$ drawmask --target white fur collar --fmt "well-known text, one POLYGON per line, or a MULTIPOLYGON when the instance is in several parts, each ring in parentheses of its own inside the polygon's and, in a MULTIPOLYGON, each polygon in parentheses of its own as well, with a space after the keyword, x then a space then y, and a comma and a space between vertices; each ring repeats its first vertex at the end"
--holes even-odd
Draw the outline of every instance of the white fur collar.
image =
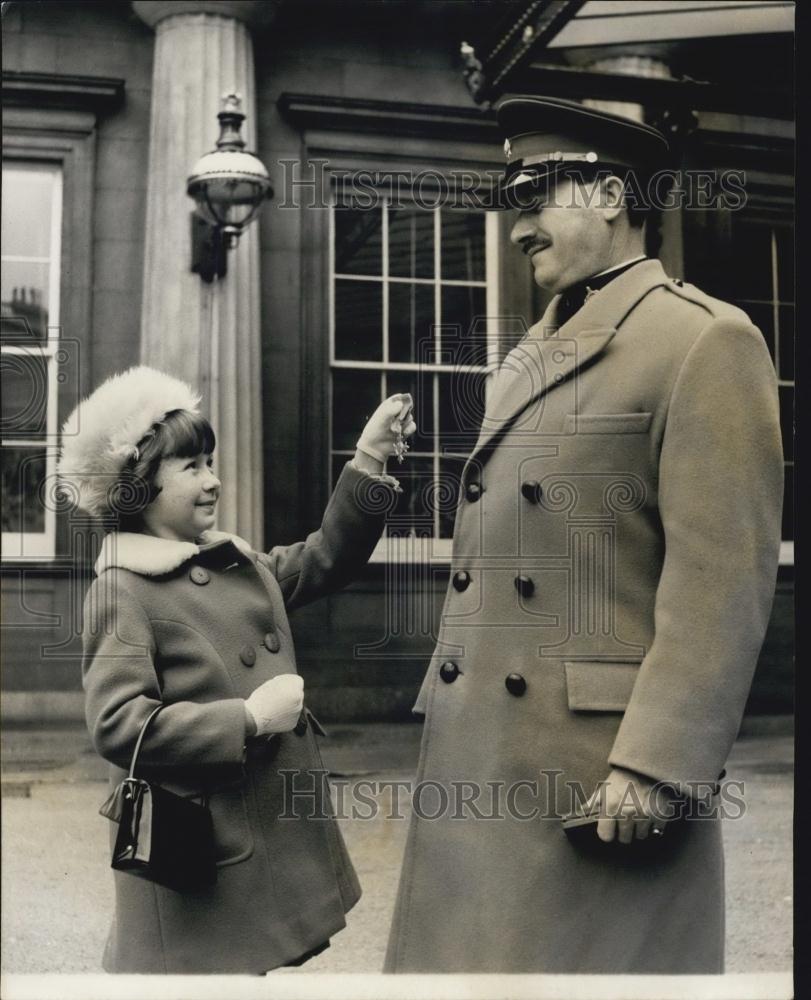
POLYGON ((143 575, 152 576, 171 572, 200 552, 201 548, 230 540, 245 556, 250 556, 252 550, 249 544, 240 537, 226 532, 210 530, 200 536, 199 543, 175 541, 141 533, 129 532, 112 532, 105 537, 95 567, 97 575, 114 567, 124 568, 143 575))

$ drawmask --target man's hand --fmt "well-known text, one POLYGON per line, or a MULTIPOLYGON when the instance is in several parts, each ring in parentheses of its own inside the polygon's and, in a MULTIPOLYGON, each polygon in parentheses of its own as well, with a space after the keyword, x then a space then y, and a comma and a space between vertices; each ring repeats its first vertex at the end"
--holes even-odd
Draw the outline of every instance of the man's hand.
POLYGON ((597 836, 606 843, 616 839, 627 845, 635 839, 642 840, 662 830, 671 811, 667 808, 671 798, 666 795, 662 784, 651 780, 642 775, 615 767, 589 802, 589 809, 596 809, 599 796, 600 818, 597 825, 597 836))

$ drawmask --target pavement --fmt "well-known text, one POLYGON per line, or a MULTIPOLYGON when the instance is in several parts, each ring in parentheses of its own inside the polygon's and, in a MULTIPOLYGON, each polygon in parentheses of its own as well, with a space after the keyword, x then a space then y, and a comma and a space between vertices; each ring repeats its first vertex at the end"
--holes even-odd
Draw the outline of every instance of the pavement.
MULTIPOLYGON (((95 754, 83 727, 4 727, 2 734, 2 969, 4 973, 94 973, 100 971, 100 957, 112 913, 113 885, 108 864, 108 822, 97 814, 105 795, 106 765, 95 754)), ((727 972, 787 972, 792 966, 792 860, 793 732, 790 717, 761 717, 746 719, 727 766, 728 779, 744 781, 745 814, 738 820, 724 820, 727 897, 727 972)), ((296 976, 302 973, 378 972, 382 966, 407 828, 405 819, 387 818, 391 810, 380 809, 374 818, 339 820, 364 891, 361 899, 328 950, 299 969, 280 970, 272 975, 296 976)), ((333 776, 336 795, 342 787, 349 798, 357 784, 373 778, 404 779, 413 776, 419 752, 420 724, 333 725, 322 745, 323 761, 333 776)))

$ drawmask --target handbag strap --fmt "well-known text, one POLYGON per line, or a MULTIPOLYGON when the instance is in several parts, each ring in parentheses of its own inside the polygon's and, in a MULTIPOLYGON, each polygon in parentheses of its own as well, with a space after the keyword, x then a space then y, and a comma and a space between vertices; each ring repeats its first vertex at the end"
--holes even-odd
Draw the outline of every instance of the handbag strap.
POLYGON ((136 742, 132 757, 127 781, 134 779, 134 774, 137 760, 145 733, 149 725, 155 717, 164 707, 161 703, 151 712, 143 724, 136 742))

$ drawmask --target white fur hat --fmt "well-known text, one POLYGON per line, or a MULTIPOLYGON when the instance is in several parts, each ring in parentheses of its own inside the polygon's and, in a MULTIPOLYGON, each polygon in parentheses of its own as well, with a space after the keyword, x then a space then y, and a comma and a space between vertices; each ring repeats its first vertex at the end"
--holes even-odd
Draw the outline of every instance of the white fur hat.
POLYGON ((103 514, 108 511, 108 492, 116 482, 126 462, 137 455, 137 446, 153 425, 161 420, 169 412, 180 409, 197 414, 201 397, 186 383, 172 376, 146 366, 137 366, 109 378, 77 406, 65 423, 62 432, 62 451, 58 467, 60 485, 73 503, 92 514, 103 514))

